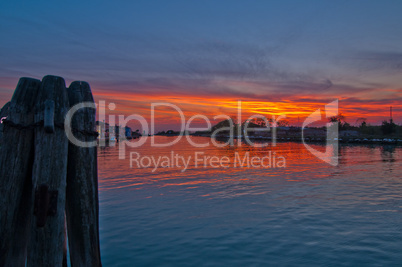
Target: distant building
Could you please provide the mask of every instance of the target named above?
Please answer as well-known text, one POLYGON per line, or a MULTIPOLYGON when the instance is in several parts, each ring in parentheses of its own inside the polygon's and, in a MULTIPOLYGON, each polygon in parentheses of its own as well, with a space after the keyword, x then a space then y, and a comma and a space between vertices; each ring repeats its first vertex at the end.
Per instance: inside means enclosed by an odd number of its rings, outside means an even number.
MULTIPOLYGON (((102 122, 96 121, 96 129, 99 135, 98 134, 98 139, 101 140, 105 140, 116 141, 124 139, 126 139, 127 135, 126 134, 128 130, 124 128, 119 126, 112 126, 105 122, 102 122)), ((127 129, 128 127, 130 131, 132 130, 128 126, 127 129)), ((129 135, 131 136, 131 131, 129 135)))
POLYGON ((113 135, 117 141, 120 140, 126 139, 125 130, 123 127, 116 125, 113 127, 112 127, 114 131, 115 132, 111 133, 112 137, 113 135))
POLYGON ((96 130, 98 133, 98 139, 108 139, 109 137, 109 125, 108 123, 96 121, 96 130))
POLYGON ((130 127, 126 126, 125 129, 125 137, 127 138, 131 138, 132 136, 132 129, 130 127))

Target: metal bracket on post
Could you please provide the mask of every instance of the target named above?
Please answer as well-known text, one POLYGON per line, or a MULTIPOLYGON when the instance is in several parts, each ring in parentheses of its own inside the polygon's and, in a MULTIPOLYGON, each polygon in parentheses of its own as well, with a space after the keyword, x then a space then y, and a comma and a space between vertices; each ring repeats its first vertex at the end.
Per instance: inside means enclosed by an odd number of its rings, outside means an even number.
POLYGON ((50 133, 54 133, 55 129, 54 128, 54 120, 55 104, 53 100, 46 100, 44 104, 45 105, 44 110, 44 126, 45 132, 50 133))
POLYGON ((48 216, 55 216, 57 212, 57 204, 58 192, 57 190, 51 191, 49 191, 49 189, 48 185, 44 184, 43 184, 39 186, 35 193, 34 213, 37 217, 37 227, 44 227, 46 223, 47 217, 48 216))

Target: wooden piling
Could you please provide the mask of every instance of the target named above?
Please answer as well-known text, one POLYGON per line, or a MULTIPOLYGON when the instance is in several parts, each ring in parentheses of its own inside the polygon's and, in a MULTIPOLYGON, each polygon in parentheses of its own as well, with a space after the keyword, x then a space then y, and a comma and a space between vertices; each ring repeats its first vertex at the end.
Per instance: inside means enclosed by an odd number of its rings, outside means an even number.
MULTIPOLYGON (((98 220, 99 216, 98 197, 97 150, 97 146, 89 147, 79 147, 69 142, 67 180, 67 197, 66 204, 67 230, 69 242, 70 260, 72 266, 101 266, 100 250, 99 243, 99 224, 98 220)), ((94 133, 96 127, 95 122, 96 110, 91 108, 82 108, 77 111, 72 119, 72 128, 79 131, 73 131, 74 136, 81 141, 87 142, 96 140, 94 133)), ((89 102, 94 103, 94 101, 89 84, 85 82, 77 82, 71 84, 68 91, 70 106, 83 102, 89 102)))
POLYGON ((35 122, 51 123, 49 118, 54 118, 54 133, 51 126, 36 128, 34 132, 35 149, 33 171, 33 186, 36 193, 36 214, 33 218, 31 225, 31 238, 30 242, 27 262, 27 266, 62 266, 63 258, 65 210, 65 199, 68 145, 68 141, 63 128, 64 118, 69 108, 67 92, 64 79, 60 77, 52 76, 45 76, 42 81, 38 96, 37 104, 35 108, 35 122), (55 106, 53 110, 49 110, 49 107, 55 106), (44 225, 42 225, 44 219, 44 225))
POLYGON ((65 129, 71 130, 77 139, 86 142, 92 142, 91 146, 83 147, 69 144, 64 127, 65 117, 70 107, 78 103, 89 102, 94 107, 94 101, 89 85, 85 82, 73 82, 67 92, 63 78, 54 76, 45 76, 42 81, 21 77, 11 101, 0 110, 0 117, 8 117, 0 127, 0 266, 66 266, 67 230, 72 266, 101 266, 99 242, 99 216, 97 170, 97 154, 95 124, 96 108, 80 108, 73 117, 71 125, 65 129))
MULTIPOLYGON (((0 111, 0 119, 7 117, 9 113, 9 110, 10 102, 7 102, 0 111)), ((4 124, 0 123, 0 146, 2 142, 2 140, 4 124)))
POLYGON ((25 266, 27 241, 29 238, 29 232, 32 213, 32 183, 31 178, 33 161, 34 145, 34 129, 32 125, 34 121, 33 107, 42 81, 29 78, 21 78, 19 81, 9 106, 9 113, 7 119, 4 123, 2 142, 0 150, 0 256, 0 266, 25 266))

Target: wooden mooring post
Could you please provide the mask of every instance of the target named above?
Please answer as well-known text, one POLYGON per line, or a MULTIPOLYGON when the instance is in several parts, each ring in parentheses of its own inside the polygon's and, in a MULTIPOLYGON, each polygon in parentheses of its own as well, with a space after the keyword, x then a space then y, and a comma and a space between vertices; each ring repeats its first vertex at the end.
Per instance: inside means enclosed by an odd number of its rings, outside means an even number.
POLYGON ((6 117, 0 128, 0 266, 66 266, 66 229, 68 234, 71 266, 101 266, 99 245, 97 167, 97 146, 79 147, 69 142, 64 128, 72 129, 75 138, 85 141, 96 141, 94 104, 91 108, 80 108, 72 118, 72 125, 65 128, 65 117, 70 107, 83 102, 95 103, 89 86, 86 82, 73 82, 67 90, 63 77, 45 76, 42 81, 29 78, 21 78, 10 103, 1 110, 0 115, 6 117))
POLYGON ((38 94, 41 82, 38 80, 26 78, 21 78, 19 81, 10 103, 9 112, 7 119, 3 121, 3 133, 0 150, 0 266, 25 266, 26 249, 29 238, 29 229, 33 210, 32 187, 32 173, 34 149, 34 128, 28 126, 33 124, 34 120, 34 114, 33 110, 35 102, 36 96, 38 94))
MULTIPOLYGON (((9 113, 9 110, 10 102, 7 102, 0 111, 0 120, 7 117, 9 113)), ((1 122, 0 124, 0 146, 1 144, 2 138, 4 125, 1 122)))
MULTIPOLYGON (((70 143, 69 146, 67 178, 67 202, 66 206, 67 224, 67 228, 72 266, 100 266, 100 259, 98 213, 98 192, 97 169, 97 146, 87 147, 80 147, 70 143)), ((81 141, 90 142, 96 141, 96 136, 90 134, 95 130, 95 110, 90 108, 82 108, 77 111, 72 119, 72 128, 76 130, 75 137, 81 141)), ((94 101, 89 84, 85 82, 73 82, 68 89, 69 100, 71 107, 80 103, 90 103, 94 104, 94 101)))

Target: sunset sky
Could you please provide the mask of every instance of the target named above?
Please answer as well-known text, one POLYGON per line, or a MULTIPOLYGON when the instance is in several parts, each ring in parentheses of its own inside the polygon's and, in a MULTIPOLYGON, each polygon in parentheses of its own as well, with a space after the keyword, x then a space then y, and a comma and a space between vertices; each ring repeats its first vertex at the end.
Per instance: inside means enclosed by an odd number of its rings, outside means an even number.
MULTIPOLYGON (((389 107, 393 106, 395 123, 402 124, 402 1, 209 1, 69 1, 57 3, 50 1, 1 1, 0 6, 0 105, 4 105, 10 98, 20 76, 40 78, 48 74, 65 77, 67 86, 74 80, 83 80, 90 83, 95 99, 116 103, 116 108, 112 114, 140 114, 149 120, 150 104, 154 102, 168 102, 178 105, 187 115, 202 114, 210 117, 220 114, 233 115, 239 99, 243 102, 244 114, 285 115, 293 125, 315 110, 338 98, 340 110, 352 126, 361 117, 368 118, 368 123, 377 124, 389 117, 389 107)), ((178 116, 172 111, 157 114, 157 130, 165 130, 177 127, 178 116)))

